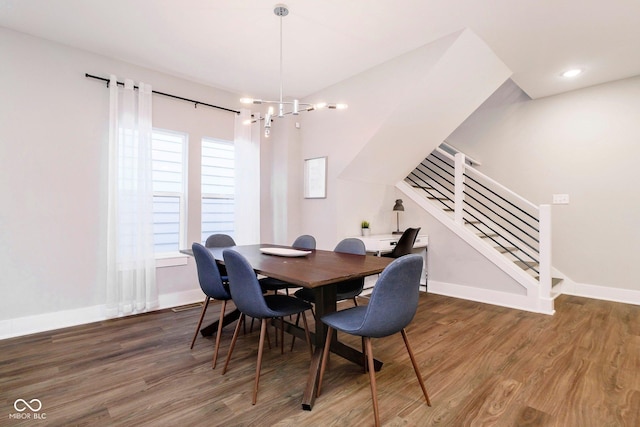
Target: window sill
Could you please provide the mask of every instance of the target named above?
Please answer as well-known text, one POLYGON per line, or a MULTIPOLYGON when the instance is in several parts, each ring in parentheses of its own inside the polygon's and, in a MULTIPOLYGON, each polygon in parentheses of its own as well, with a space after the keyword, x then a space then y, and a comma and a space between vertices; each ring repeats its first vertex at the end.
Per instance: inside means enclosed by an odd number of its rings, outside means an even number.
POLYGON ((187 265, 189 256, 181 253, 175 252, 177 253, 169 253, 156 255, 155 260, 156 258, 156 268, 172 267, 174 266, 187 265))

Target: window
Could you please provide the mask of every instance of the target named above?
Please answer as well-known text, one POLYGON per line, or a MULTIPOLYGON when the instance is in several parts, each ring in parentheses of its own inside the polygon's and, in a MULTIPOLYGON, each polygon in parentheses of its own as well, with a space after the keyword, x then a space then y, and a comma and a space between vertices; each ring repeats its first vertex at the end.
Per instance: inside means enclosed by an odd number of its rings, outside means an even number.
POLYGON ((208 236, 215 233, 223 233, 234 237, 235 205, 234 195, 235 191, 235 148, 232 142, 206 138, 202 140, 202 165, 201 174, 202 212, 201 239, 204 243, 208 236))
POLYGON ((152 136, 152 169, 153 191, 153 214, 154 250, 156 254, 171 252, 176 252, 184 246, 186 223, 185 216, 186 206, 186 159, 187 135, 170 131, 154 129, 152 136))

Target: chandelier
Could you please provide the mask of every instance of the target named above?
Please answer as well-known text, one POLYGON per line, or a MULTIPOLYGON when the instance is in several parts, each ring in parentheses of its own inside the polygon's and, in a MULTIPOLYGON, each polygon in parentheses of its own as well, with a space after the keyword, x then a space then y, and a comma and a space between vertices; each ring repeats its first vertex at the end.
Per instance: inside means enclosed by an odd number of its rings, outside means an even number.
POLYGON ((244 124, 254 123, 258 120, 264 120, 264 136, 269 138, 272 121, 276 116, 273 105, 277 105, 278 109, 277 116, 281 118, 287 115, 297 115, 302 111, 311 111, 324 108, 333 109, 346 109, 348 105, 344 104, 316 103, 318 104, 303 103, 296 99, 292 101, 283 101, 283 84, 282 80, 283 75, 282 44, 282 18, 289 14, 289 10, 287 6, 283 4, 277 4, 274 8, 274 14, 280 18, 280 95, 278 101, 273 101, 250 98, 241 98, 240 102, 244 104, 274 104, 270 105, 264 118, 248 120, 244 124))

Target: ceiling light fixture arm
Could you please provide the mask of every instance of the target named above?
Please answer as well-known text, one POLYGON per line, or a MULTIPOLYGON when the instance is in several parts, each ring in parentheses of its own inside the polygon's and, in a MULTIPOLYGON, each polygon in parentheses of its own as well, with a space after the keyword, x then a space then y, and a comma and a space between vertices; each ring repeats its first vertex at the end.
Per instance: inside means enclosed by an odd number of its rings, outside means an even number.
MULTIPOLYGON (((298 115, 300 111, 311 111, 322 108, 337 109, 347 109, 347 104, 334 104, 320 103, 316 104, 306 103, 302 103, 295 99, 292 101, 284 101, 283 92, 283 24, 282 18, 288 15, 289 11, 287 6, 283 4, 277 4, 274 8, 274 14, 280 18, 280 68, 279 72, 280 76, 280 92, 278 101, 271 101, 259 99, 247 98, 241 98, 240 102, 244 104, 278 104, 278 112, 277 117, 283 117, 286 115, 298 115), (285 111, 285 106, 291 106, 291 111, 285 111)), ((265 136, 269 136, 272 120, 275 116, 273 107, 270 106, 267 113, 264 118, 261 117, 256 119, 248 120, 244 123, 249 124, 264 120, 265 136)))

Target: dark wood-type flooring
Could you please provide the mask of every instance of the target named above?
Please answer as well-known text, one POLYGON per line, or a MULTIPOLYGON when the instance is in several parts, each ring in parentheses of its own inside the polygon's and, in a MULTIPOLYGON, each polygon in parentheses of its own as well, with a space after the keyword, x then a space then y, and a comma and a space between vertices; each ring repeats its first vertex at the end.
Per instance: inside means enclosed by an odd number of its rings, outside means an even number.
MULTIPOLYGON (((298 339, 294 351, 265 350, 258 402, 252 407, 251 400, 259 333, 257 329, 239 338, 227 375, 220 375, 234 326, 225 327, 217 369, 211 370, 213 339, 199 337, 193 350, 188 348, 199 314, 199 308, 178 312, 169 310, 0 341, 0 426, 60 425, 113 426, 340 426, 373 425, 373 419, 368 378, 359 367, 333 356, 321 394, 312 411, 302 411, 300 403, 310 359, 304 343, 298 339), (40 399, 45 420, 11 420, 16 399, 35 399, 40 399)), ((374 340, 374 356, 386 363, 377 375, 381 420, 386 426, 640 426, 640 307, 562 295, 557 301, 555 316, 540 315, 430 294, 421 294, 419 312, 407 331, 433 404, 426 407, 400 335, 374 340)), ((217 319, 220 303, 212 304, 205 320, 217 319)), ((347 341, 359 348, 358 338, 347 341)), ((271 344, 276 342, 271 328, 271 344)), ((284 336, 287 346, 292 337, 284 336)))

